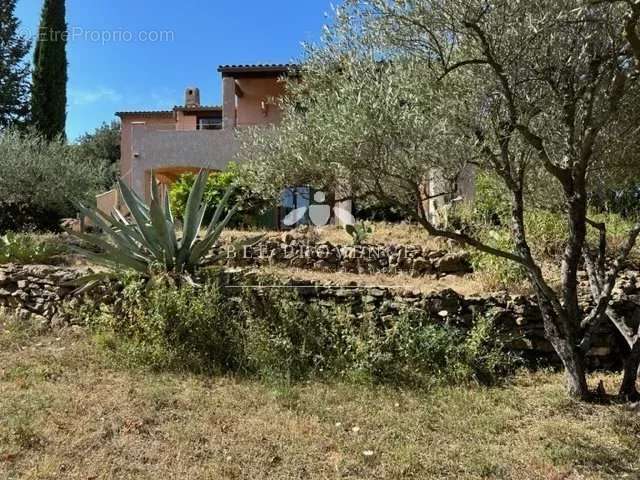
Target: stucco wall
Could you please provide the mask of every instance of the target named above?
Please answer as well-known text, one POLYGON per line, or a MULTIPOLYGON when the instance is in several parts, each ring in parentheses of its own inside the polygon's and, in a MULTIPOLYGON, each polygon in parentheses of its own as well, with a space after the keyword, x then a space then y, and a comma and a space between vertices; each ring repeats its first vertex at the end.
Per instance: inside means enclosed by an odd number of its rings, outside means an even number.
POLYGON ((185 131, 192 131, 197 129, 197 116, 192 114, 186 115, 181 111, 176 112, 176 130, 185 131))
POLYGON ((233 130, 162 131, 153 128, 147 129, 142 127, 134 130, 133 143, 135 149, 138 153, 138 157, 134 159, 134 167, 132 171, 132 185, 134 190, 143 197, 148 198, 148 176, 150 171, 171 168, 205 168, 215 170, 223 170, 234 157, 238 149, 238 143, 233 130))
POLYGON ((279 123, 281 119, 281 111, 277 106, 272 104, 268 99, 282 96, 284 92, 284 84, 277 78, 239 78, 236 80, 244 95, 237 98, 237 126, 257 125, 275 123, 279 123), (263 102, 267 103, 267 109, 266 116, 261 107, 263 102))
POLYGON ((128 185, 131 185, 132 179, 132 171, 134 156, 133 140, 134 130, 141 129, 145 131, 152 130, 175 130, 175 122, 172 115, 165 115, 156 117, 128 115, 122 118, 121 135, 121 150, 120 175, 128 185))

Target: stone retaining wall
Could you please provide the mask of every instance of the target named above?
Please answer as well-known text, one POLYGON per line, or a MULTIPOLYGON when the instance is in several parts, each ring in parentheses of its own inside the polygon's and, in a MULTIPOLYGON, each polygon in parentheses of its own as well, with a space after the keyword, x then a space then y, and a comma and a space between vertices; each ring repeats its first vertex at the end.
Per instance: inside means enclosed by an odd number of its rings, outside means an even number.
POLYGON ((418 277, 426 275, 460 275, 472 272, 469 254, 465 252, 449 252, 442 250, 430 250, 418 245, 370 245, 352 246, 334 245, 328 242, 317 243, 298 239, 288 234, 284 234, 281 241, 268 239, 255 246, 242 249, 235 249, 228 245, 219 247, 213 254, 223 256, 226 266, 250 266, 273 265, 298 268, 356 273, 378 273, 389 274, 406 273, 418 277))
MULTIPOLYGON (((551 345, 545 338, 543 322, 535 297, 520 295, 512 296, 505 293, 496 293, 464 297, 449 289, 432 293, 384 288, 377 288, 323 284, 291 279, 284 283, 294 288, 305 301, 330 304, 336 303, 347 307, 356 314, 374 310, 390 320, 401 311, 407 309, 418 309, 427 312, 437 321, 464 328, 470 328, 474 319, 480 316, 489 316, 508 341, 508 346, 532 363, 559 363, 558 359, 551 345)), ((610 323, 606 322, 595 332, 593 346, 589 354, 588 363, 591 368, 619 368, 620 354, 626 347, 618 333, 610 323)), ((633 325, 640 325, 640 272, 624 272, 615 291, 613 307, 633 325)), ((238 279, 237 283, 247 282, 253 285, 259 283, 260 273, 255 271, 241 274, 250 278, 238 279)), ((586 295, 581 298, 583 308, 589 306, 590 299, 586 295)))
MULTIPOLYGON (((464 297, 451 290, 434 293, 425 293, 384 288, 360 287, 356 285, 330 285, 290 279, 281 282, 296 289, 303 300, 331 306, 335 303, 349 307, 355 316, 374 310, 390 320, 403 309, 417 309, 428 312, 434 320, 462 327, 469 327, 477 316, 491 316, 509 341, 511 348, 533 361, 557 361, 552 348, 545 338, 541 317, 534 298, 526 296, 511 296, 504 294, 481 295, 464 297)), ((91 270, 37 265, 0 265, 0 306, 18 314, 20 318, 31 318, 46 325, 61 326, 71 320, 63 309, 63 304, 76 288, 68 283, 88 274, 91 270)), ((613 307, 633 325, 640 325, 640 274, 634 271, 624 273, 615 292, 613 307)), ((608 368, 618 366, 619 353, 624 346, 620 341, 619 334, 606 322, 595 336, 593 348, 590 354, 590 366, 596 368, 608 368)), ((258 271, 236 269, 229 272, 231 281, 237 285, 258 283, 265 280, 258 271)), ((113 297, 113 292, 105 286, 91 294, 100 298, 113 297)), ((582 301, 588 302, 586 295, 582 301)), ((258 287, 256 294, 261 294, 258 287)))
POLYGON ((0 307, 23 319, 29 318, 40 323, 50 325, 63 325, 68 319, 62 308, 65 300, 69 299, 71 294, 78 287, 69 284, 75 280, 90 273, 90 268, 71 268, 43 265, 0 265, 0 307))

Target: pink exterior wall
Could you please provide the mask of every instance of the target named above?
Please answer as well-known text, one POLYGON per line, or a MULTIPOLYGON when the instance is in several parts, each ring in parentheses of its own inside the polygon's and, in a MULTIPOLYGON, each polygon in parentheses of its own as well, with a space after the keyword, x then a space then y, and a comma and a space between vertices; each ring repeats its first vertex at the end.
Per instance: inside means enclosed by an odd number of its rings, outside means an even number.
POLYGON ((261 125, 262 124, 279 123, 281 119, 281 110, 269 100, 282 96, 284 92, 284 83, 280 81, 278 77, 270 77, 266 78, 237 78, 236 81, 244 95, 237 97, 237 126, 261 125), (262 108, 262 101, 267 105, 266 115, 262 108))
POLYGON ((132 143, 133 129, 142 127, 147 129, 168 130, 175 130, 175 121, 172 114, 169 115, 159 114, 157 116, 141 115, 123 115, 121 119, 121 150, 120 173, 121 176, 130 186, 131 182, 131 172, 134 162, 132 143))
POLYGON ((197 116, 193 114, 186 115, 183 111, 178 110, 176 113, 176 130, 183 131, 188 131, 197 130, 197 116))
MULTIPOLYGON (((120 174, 124 181, 140 194, 148 198, 149 178, 149 170, 162 168, 169 173, 186 167, 199 168, 204 164, 208 165, 215 159, 223 169, 221 158, 232 158, 232 151, 236 146, 236 140, 233 134, 234 127, 279 123, 282 115, 280 110, 273 101, 284 94, 285 83, 272 73, 266 73, 264 77, 257 74, 230 76, 223 76, 223 112, 215 112, 209 107, 204 107, 200 110, 175 108, 172 112, 133 112, 120 114, 122 123, 120 174), (198 116, 208 117, 222 115, 225 130, 218 132, 202 132, 202 136, 197 138, 191 153, 195 156, 194 165, 186 165, 185 161, 190 155, 172 156, 176 149, 185 148, 185 145, 164 145, 162 151, 151 154, 138 143, 142 140, 153 137, 156 144, 162 144, 162 139, 157 137, 159 131, 183 132, 187 135, 198 130, 198 116), (205 144, 209 146, 215 145, 215 152, 203 152, 199 150, 205 144), (134 148, 141 148, 144 152, 134 152, 134 148), (138 153, 140 157, 133 156, 138 153)), ((102 203, 111 203, 112 198, 105 198, 102 203)), ((184 142, 185 137, 180 137, 180 141, 184 142)))

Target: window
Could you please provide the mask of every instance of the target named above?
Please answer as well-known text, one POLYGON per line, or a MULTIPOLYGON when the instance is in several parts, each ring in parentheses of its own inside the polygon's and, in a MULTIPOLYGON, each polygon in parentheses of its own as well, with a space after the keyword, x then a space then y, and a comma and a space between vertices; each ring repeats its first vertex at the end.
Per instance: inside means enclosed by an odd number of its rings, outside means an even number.
POLYGON ((222 129, 222 119, 219 117, 198 117, 197 126, 198 130, 217 130, 222 129))

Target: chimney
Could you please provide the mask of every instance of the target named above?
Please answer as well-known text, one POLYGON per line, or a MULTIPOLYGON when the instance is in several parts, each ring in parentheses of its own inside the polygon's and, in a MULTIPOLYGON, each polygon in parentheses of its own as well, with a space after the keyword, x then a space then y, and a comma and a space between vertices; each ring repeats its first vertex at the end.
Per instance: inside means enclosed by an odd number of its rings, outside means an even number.
POLYGON ((195 108, 200 107, 200 92, 198 88, 192 87, 188 87, 185 92, 185 107, 190 108, 195 108))

